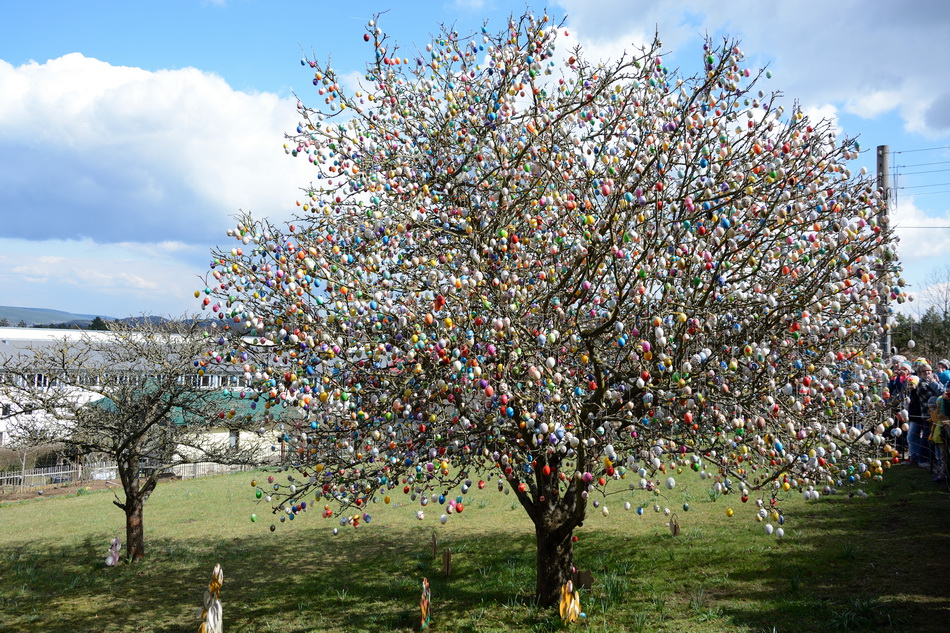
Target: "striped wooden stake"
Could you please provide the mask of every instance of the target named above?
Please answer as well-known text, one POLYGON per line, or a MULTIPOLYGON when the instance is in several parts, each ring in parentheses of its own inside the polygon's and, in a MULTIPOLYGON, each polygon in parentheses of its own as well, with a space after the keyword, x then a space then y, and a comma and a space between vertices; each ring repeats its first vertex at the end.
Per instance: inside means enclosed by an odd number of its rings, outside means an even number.
POLYGON ((204 595, 204 606, 198 609, 197 617, 202 620, 198 633, 223 633, 223 619, 222 606, 219 596, 220 590, 223 583, 223 572, 219 563, 215 567, 212 573, 212 579, 204 595))

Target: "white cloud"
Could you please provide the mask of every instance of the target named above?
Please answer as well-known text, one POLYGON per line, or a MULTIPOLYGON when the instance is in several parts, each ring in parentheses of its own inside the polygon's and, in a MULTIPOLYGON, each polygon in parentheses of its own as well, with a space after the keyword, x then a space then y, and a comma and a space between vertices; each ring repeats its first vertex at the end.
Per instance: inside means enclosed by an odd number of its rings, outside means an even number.
POLYGON ((950 209, 936 212, 928 212, 918 207, 913 197, 900 197, 891 212, 891 221, 899 238, 898 253, 904 269, 904 277, 908 283, 906 289, 914 300, 895 308, 906 315, 921 314, 933 303, 930 299, 940 294, 934 286, 934 277, 937 272, 943 270, 950 271, 950 209))
POLYGON ((857 116, 872 117, 891 110, 901 113, 906 129, 934 138, 950 136, 950 116, 934 104, 942 102, 950 103, 950 67, 942 61, 950 58, 950 38, 946 37, 946 26, 950 21, 950 4, 942 0, 924 0, 914 3, 868 2, 857 0, 802 0, 787 3, 746 0, 713 3, 696 0, 682 0, 673 11, 670 4, 644 0, 558 0, 569 16, 569 25, 590 46, 618 49, 625 43, 644 41, 657 27, 666 47, 676 52, 684 63, 697 55, 700 38, 706 34, 739 38, 745 51, 759 60, 771 60, 776 79, 769 88, 781 88, 789 98, 801 99, 804 105, 839 104, 857 116), (907 64, 927 64, 925 71, 909 68, 907 64))
POLYGON ((208 242, 224 232, 232 215, 242 208, 270 216, 287 217, 297 190, 308 183, 305 163, 285 157, 282 146, 284 133, 297 127, 295 100, 266 93, 251 94, 234 90, 220 77, 191 68, 153 72, 109 64, 74 53, 41 64, 34 62, 16 67, 0 60, 0 158, 0 189, 0 208, 6 209, 5 235, 32 239, 89 237, 97 242, 150 241, 208 242))
POLYGON ((358 71, 352 71, 345 73, 341 73, 339 77, 339 81, 345 93, 352 96, 357 92, 367 94, 373 92, 372 88, 368 91, 364 85, 366 73, 358 71))
MULTIPOLYGON (((239 208, 277 220, 290 217, 300 187, 306 186, 315 169, 307 162, 283 155, 283 134, 297 127, 296 98, 237 91, 218 76, 192 68, 155 71, 113 65, 75 53, 51 60, 15 66, 0 60, 0 234, 0 287, 4 287, 3 303, 60 307, 71 311, 125 316, 128 305, 164 313, 191 308, 198 275, 206 270, 211 245, 221 242, 239 208)), ((592 58, 611 57, 651 39, 657 29, 666 47, 668 65, 696 70, 703 36, 735 35, 757 66, 768 60, 775 77, 762 88, 784 90, 787 102, 799 98, 809 115, 833 118, 900 116, 906 130, 934 138, 950 136, 950 74, 950 38, 945 37, 950 5, 943 0, 922 0, 912 3, 806 0, 786 4, 741 0, 716 3, 683 0, 675 4, 641 0, 554 0, 568 13, 570 38, 559 40, 559 55, 580 40, 592 58)), ((932 268, 950 252, 950 231, 908 228, 950 224, 950 213, 918 209, 912 198, 902 199, 894 215, 902 240, 899 249, 908 267, 932 268)), ((495 0, 448 0, 458 13, 490 10, 501 5, 495 0)), ((362 73, 355 70, 344 77, 345 86, 355 86, 362 73)), ((208 4, 224 5, 227 0, 203 0, 208 4)))
POLYGON ((40 256, 35 259, 38 263, 51 267, 60 266, 67 260, 63 257, 51 256, 40 256))
POLYGON ((133 312, 180 313, 199 309, 192 293, 204 285, 198 276, 206 269, 209 249, 201 245, 173 245, 169 254, 168 245, 133 243, 107 245, 97 244, 89 240, 46 240, 41 242, 2 238, 0 242, 0 287, 4 288, 3 304, 8 305, 41 306, 56 307, 70 312, 116 316, 129 316, 129 306, 136 306, 133 312))
POLYGON ((874 118, 893 109, 895 104, 900 96, 898 91, 882 90, 865 93, 860 93, 848 99, 845 103, 844 109, 847 112, 866 119, 874 118))
POLYGON ((156 244, 155 245, 156 250, 160 252, 170 253, 179 252, 186 249, 188 247, 185 243, 178 241, 163 241, 156 244))
POLYGON ((0 181, 3 236, 0 240, 0 287, 4 288, 3 304, 54 307, 80 313, 127 316, 130 309, 163 314, 197 309, 193 294, 207 268, 211 248, 222 241, 240 208, 277 221, 291 217, 300 188, 307 185, 313 169, 307 161, 289 159, 283 151, 284 134, 297 126, 296 100, 270 94, 235 91, 221 77, 191 68, 152 72, 136 68, 116 66, 75 53, 42 63, 32 62, 17 67, 0 62, 0 181))
POLYGON ((936 215, 929 214, 917 206, 913 197, 900 197, 891 213, 891 220, 900 239, 898 250, 902 261, 908 266, 924 263, 939 258, 950 256, 950 209, 936 215))
POLYGON ((832 104, 823 104, 821 105, 810 105, 802 108, 802 113, 812 121, 818 121, 827 120, 831 125, 831 131, 837 136, 841 131, 838 120, 838 109, 832 104))

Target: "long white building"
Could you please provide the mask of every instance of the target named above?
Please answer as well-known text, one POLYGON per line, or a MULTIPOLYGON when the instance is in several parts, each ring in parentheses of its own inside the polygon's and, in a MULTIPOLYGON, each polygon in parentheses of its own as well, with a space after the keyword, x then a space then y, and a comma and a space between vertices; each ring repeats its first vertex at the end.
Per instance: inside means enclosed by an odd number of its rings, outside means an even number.
MULTIPOLYGON (((107 331, 87 331, 68 329, 0 327, 0 360, 14 357, 31 349, 38 349, 62 342, 80 342, 84 336, 96 341, 108 342, 113 335, 107 331)), ((223 364, 213 366, 200 373, 196 370, 194 374, 182 376, 180 380, 191 380, 197 386, 212 389, 239 388, 247 387, 243 373, 235 371, 232 367, 223 364)), ((0 366, 0 448, 9 442, 9 429, 13 427, 20 416, 34 416, 39 415, 21 411, 12 397, 2 387, 3 383, 13 378, 3 374, 0 366)), ((32 381, 31 387, 41 389, 49 387, 51 379, 55 382, 56 378, 36 372, 27 379, 32 381)), ((71 396, 80 401, 92 402, 103 396, 72 386, 75 393, 71 396)), ((226 437, 235 444, 240 441, 240 435, 226 428, 216 431, 215 438, 226 437)), ((90 376, 90 386, 94 386, 101 378, 97 376, 90 376)))

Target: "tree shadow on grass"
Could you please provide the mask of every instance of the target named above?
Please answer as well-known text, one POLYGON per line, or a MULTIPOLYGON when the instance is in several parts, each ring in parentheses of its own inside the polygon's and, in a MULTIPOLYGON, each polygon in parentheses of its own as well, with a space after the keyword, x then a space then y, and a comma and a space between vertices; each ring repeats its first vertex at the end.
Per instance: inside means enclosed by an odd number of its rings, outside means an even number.
MULTIPOLYGON (((793 504, 784 527, 788 535, 781 541, 757 526, 755 536, 720 538, 712 527, 687 526, 678 538, 658 530, 655 535, 618 538, 616 534, 597 532, 583 535, 577 558, 578 566, 591 568, 599 581, 583 600, 591 617, 600 615, 609 628, 649 631, 664 630, 745 631, 766 633, 788 631, 946 631, 950 620, 950 591, 943 579, 950 578, 950 502, 943 488, 931 482, 928 473, 917 469, 892 469, 884 483, 866 488, 873 493, 869 497, 851 496, 845 491, 810 504, 793 504)), ((740 532, 747 532, 747 524, 735 524, 740 532)))
POLYGON ((943 488, 931 483, 928 473, 904 468, 889 471, 887 480, 868 498, 850 497, 844 493, 822 499, 816 507, 795 522, 802 527, 791 530, 793 538, 803 542, 797 547, 784 547, 787 543, 778 543, 765 554, 768 564, 730 576, 737 584, 759 587, 745 596, 757 605, 754 609, 726 608, 725 613, 736 622, 761 630, 891 631, 946 631, 950 623, 950 591, 945 581, 950 575, 950 502, 943 488))
POLYGON ((531 588, 523 573, 526 560, 533 564, 533 544, 522 539, 486 546, 473 537, 454 541, 453 574, 447 577, 418 530, 379 530, 369 539, 353 535, 329 536, 325 530, 308 529, 295 532, 292 538, 237 539, 227 542, 211 539, 180 541, 154 539, 148 543, 148 557, 140 563, 105 568, 105 538, 88 537, 81 545, 65 548, 38 548, 34 542, 0 548, 0 576, 6 580, 0 592, 0 619, 17 631, 40 623, 43 631, 195 631, 194 616, 215 564, 223 565, 225 580, 221 594, 228 631, 402 631, 419 630, 421 579, 428 576, 443 630, 458 630, 474 604, 510 606, 513 587, 531 588), (479 568, 469 553, 489 559, 479 568), (444 629, 449 621, 459 625, 444 629))
MULTIPOLYGON (((429 530, 381 526, 343 530, 335 537, 325 528, 313 526, 250 538, 154 539, 148 543, 148 558, 141 563, 108 568, 103 565, 109 534, 94 534, 72 547, 27 540, 0 549, 0 631, 195 631, 195 614, 215 563, 222 565, 225 575, 222 597, 227 631, 417 631, 422 577, 429 577, 432 589, 433 629, 445 631, 547 631, 561 628, 555 613, 532 606, 535 544, 531 532, 500 526, 484 534, 446 535, 433 554, 429 530), (452 576, 443 574, 441 553, 446 547, 453 551, 452 576)), ((685 526, 683 534, 624 535, 616 530, 584 530, 576 554, 577 566, 592 569, 597 583, 581 597, 591 624, 611 630, 789 631, 793 630, 850 631, 942 631, 950 613, 950 599, 943 580, 948 577, 950 506, 946 494, 925 480, 926 472, 906 470, 894 472, 877 496, 851 500, 844 494, 824 498, 816 505, 800 506, 785 525, 789 537, 722 538, 712 527, 685 526)))

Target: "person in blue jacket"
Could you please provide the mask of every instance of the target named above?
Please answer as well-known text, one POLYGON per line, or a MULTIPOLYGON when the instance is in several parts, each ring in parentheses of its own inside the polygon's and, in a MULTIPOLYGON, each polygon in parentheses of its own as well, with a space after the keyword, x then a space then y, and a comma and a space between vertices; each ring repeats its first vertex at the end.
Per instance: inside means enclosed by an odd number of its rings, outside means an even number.
POLYGON ((950 360, 946 359, 942 359, 938 361, 936 375, 938 379, 945 387, 950 383, 950 360))

